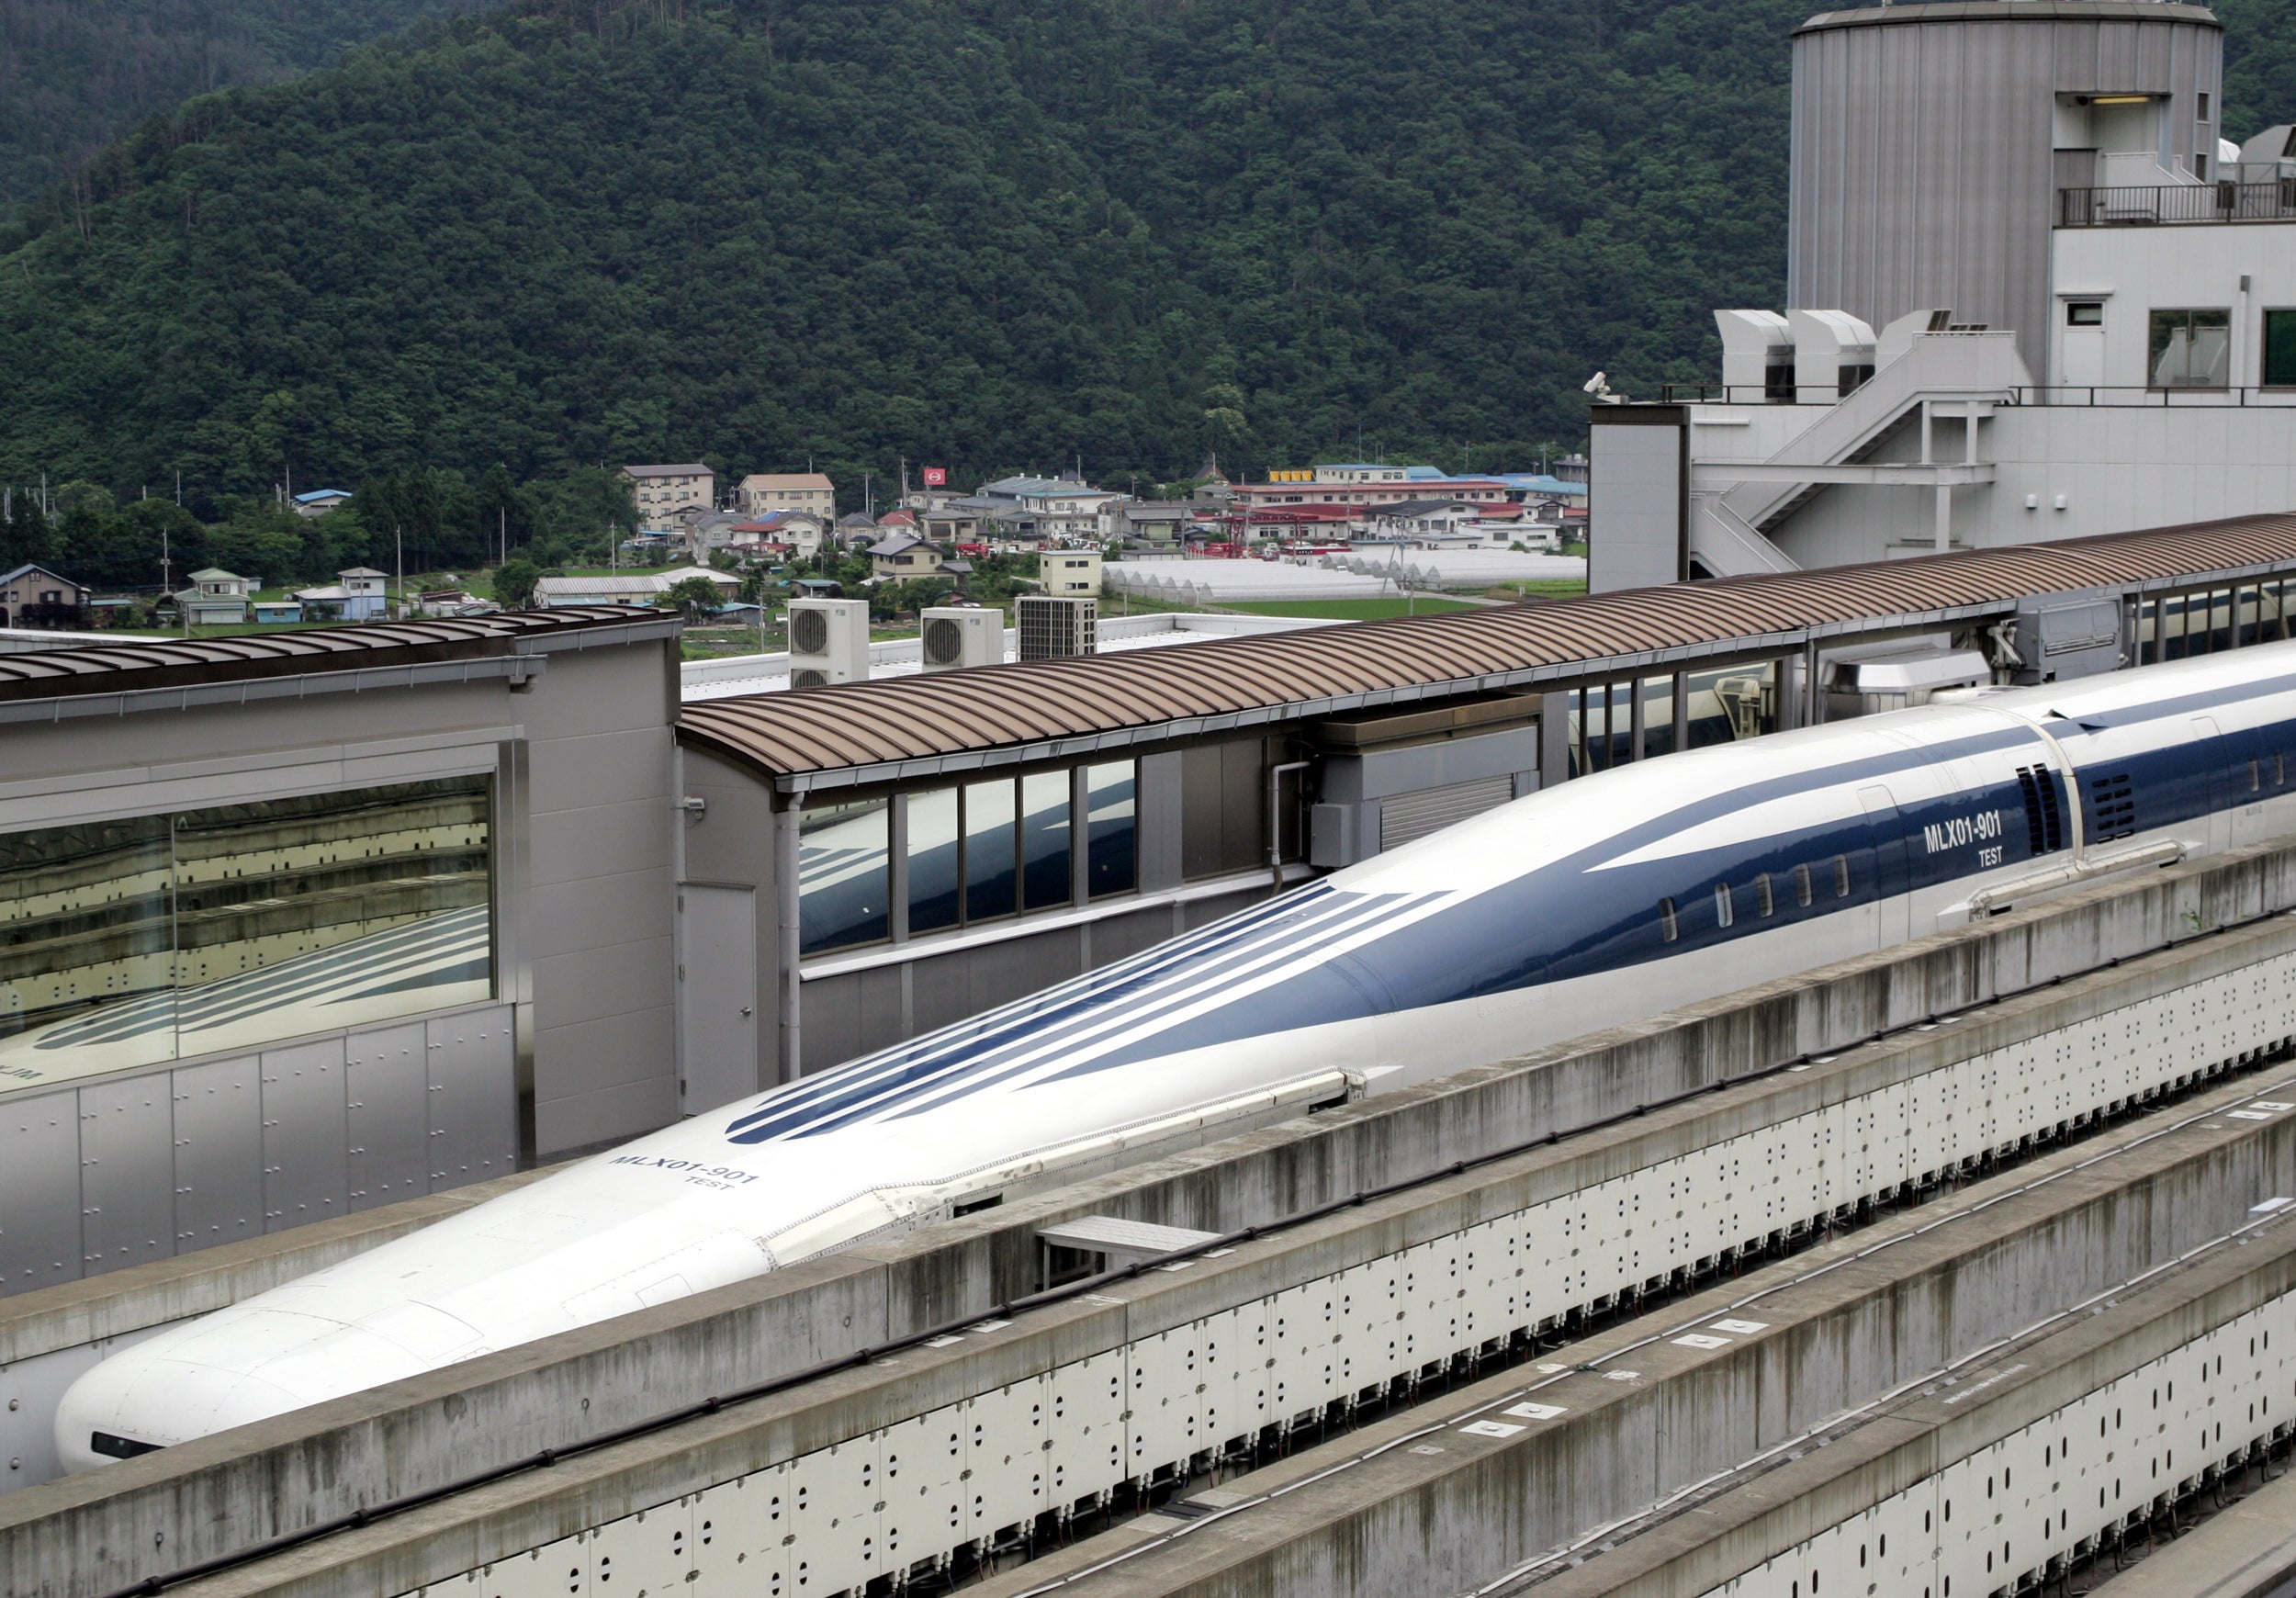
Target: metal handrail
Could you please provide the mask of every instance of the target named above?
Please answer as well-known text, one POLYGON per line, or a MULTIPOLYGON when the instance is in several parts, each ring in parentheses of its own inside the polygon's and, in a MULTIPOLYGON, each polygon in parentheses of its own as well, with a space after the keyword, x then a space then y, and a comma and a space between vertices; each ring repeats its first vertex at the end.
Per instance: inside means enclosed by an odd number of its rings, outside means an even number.
MULTIPOLYGON (((2245 408, 2252 405, 2275 409, 2296 407, 2296 386, 2181 386, 2052 384, 1996 387, 1974 396, 1931 395, 1941 403, 1957 404, 1969 398, 1999 404, 2023 406, 2073 406, 2084 408, 2245 408)), ((1765 400, 1759 387, 1685 382, 1662 384, 1661 402, 1796 405, 1800 401, 1765 400)), ((1828 409, 1839 401, 1819 400, 1806 408, 1828 409)))
POLYGON ((2255 183, 2226 181, 2179 185, 2067 187, 2059 191, 2057 225, 2065 227, 2123 226, 2296 219, 2296 176, 2255 183))

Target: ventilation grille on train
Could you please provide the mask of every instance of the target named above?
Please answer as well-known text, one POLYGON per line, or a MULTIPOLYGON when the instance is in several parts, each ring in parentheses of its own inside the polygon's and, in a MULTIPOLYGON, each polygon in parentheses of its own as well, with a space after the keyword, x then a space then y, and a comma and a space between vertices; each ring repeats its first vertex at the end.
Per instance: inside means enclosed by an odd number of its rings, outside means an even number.
POLYGON ((2063 815, 2057 775, 2048 768, 2020 767, 2016 772, 2023 801, 2029 832, 2030 854, 2037 856, 2064 848, 2063 815))
POLYGON ((793 670, 791 675, 791 688, 795 689, 823 688, 831 684, 828 673, 821 670, 809 668, 793 670))
POLYGON ((951 666, 962 661, 964 649, 964 631, 960 623, 946 617, 931 617, 926 622, 923 633, 922 646, 925 661, 935 666, 951 666))
POLYGON ((2133 836, 2136 830, 2132 778, 2127 772, 2093 780, 2089 784, 2091 832, 2089 841, 2096 842, 2133 836))
MULTIPOLYGON (((790 645, 793 653, 817 655, 827 651, 828 645, 828 619, 825 611, 809 610, 793 610, 790 618, 790 645)), ((820 686, 821 681, 812 683, 797 682, 795 686, 820 686)))

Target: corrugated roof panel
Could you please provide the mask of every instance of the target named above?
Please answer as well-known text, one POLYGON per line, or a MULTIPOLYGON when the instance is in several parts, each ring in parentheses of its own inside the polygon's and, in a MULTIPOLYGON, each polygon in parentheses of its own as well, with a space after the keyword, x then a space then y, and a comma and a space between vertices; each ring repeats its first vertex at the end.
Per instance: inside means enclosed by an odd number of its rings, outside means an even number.
POLYGON ((696 703, 681 716, 683 740, 778 776, 797 776, 1005 750, 1206 718, 1266 716, 1284 707, 1434 690, 1471 691, 1485 680, 1659 651, 1716 646, 1851 623, 2006 605, 2023 595, 2135 583, 2183 583, 2248 568, 2296 562, 2296 515, 2280 515, 1997 550, 1964 551, 1858 567, 1732 580, 1209 642, 1180 651, 1149 651, 1005 666, 696 703))
POLYGON ((400 623, 376 623, 213 639, 124 639, 119 643, 0 655, 0 701, 115 692, 504 653, 521 637, 664 618, 625 607, 573 607, 546 612, 506 613, 484 617, 400 623))

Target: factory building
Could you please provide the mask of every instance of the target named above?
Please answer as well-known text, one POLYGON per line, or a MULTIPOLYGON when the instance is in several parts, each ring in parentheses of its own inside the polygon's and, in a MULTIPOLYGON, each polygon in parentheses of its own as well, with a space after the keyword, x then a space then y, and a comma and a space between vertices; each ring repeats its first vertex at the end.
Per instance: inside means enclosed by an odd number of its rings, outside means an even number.
POLYGON ((1993 548, 2296 507, 2296 163, 2285 124, 2228 141, 2221 125, 2223 28, 2208 10, 2171 4, 2066 0, 2044 6, 1913 4, 1818 15, 1795 32, 1787 309, 1719 309, 1720 380, 1678 385, 1593 410, 1590 582, 1598 592, 1694 578, 1812 568, 1961 548, 1993 548))
POLYGON ((665 1123, 679 1112, 671 1035, 676 620, 572 610, 208 641, 141 640, 0 655, 0 1292, 19 1292, 451 1188, 665 1123))

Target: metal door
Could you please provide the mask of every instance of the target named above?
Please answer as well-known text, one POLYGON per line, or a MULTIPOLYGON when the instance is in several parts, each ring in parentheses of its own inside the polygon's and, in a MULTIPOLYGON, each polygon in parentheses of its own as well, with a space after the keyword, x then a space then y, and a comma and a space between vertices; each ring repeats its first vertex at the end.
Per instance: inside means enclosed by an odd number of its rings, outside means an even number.
POLYGON ((1865 812, 1873 848, 1874 893, 1877 917, 1877 946, 1886 948, 1910 939, 1910 900, 1906 843, 1901 817, 1892 793, 1885 785, 1874 784, 1860 788, 1860 802, 1865 812))
POLYGON ((755 892, 749 888, 689 883, 679 888, 679 1051, 681 1111, 689 1115, 709 1110, 760 1092, 756 975, 757 940, 755 892))
POLYGON ((2205 804, 2207 813, 2197 830, 2204 829, 2204 849, 2211 853, 2221 853, 2228 847, 2231 826, 2227 762, 2231 749, 2212 715, 2192 715, 2193 752, 2198 758, 2197 796, 2205 804))

